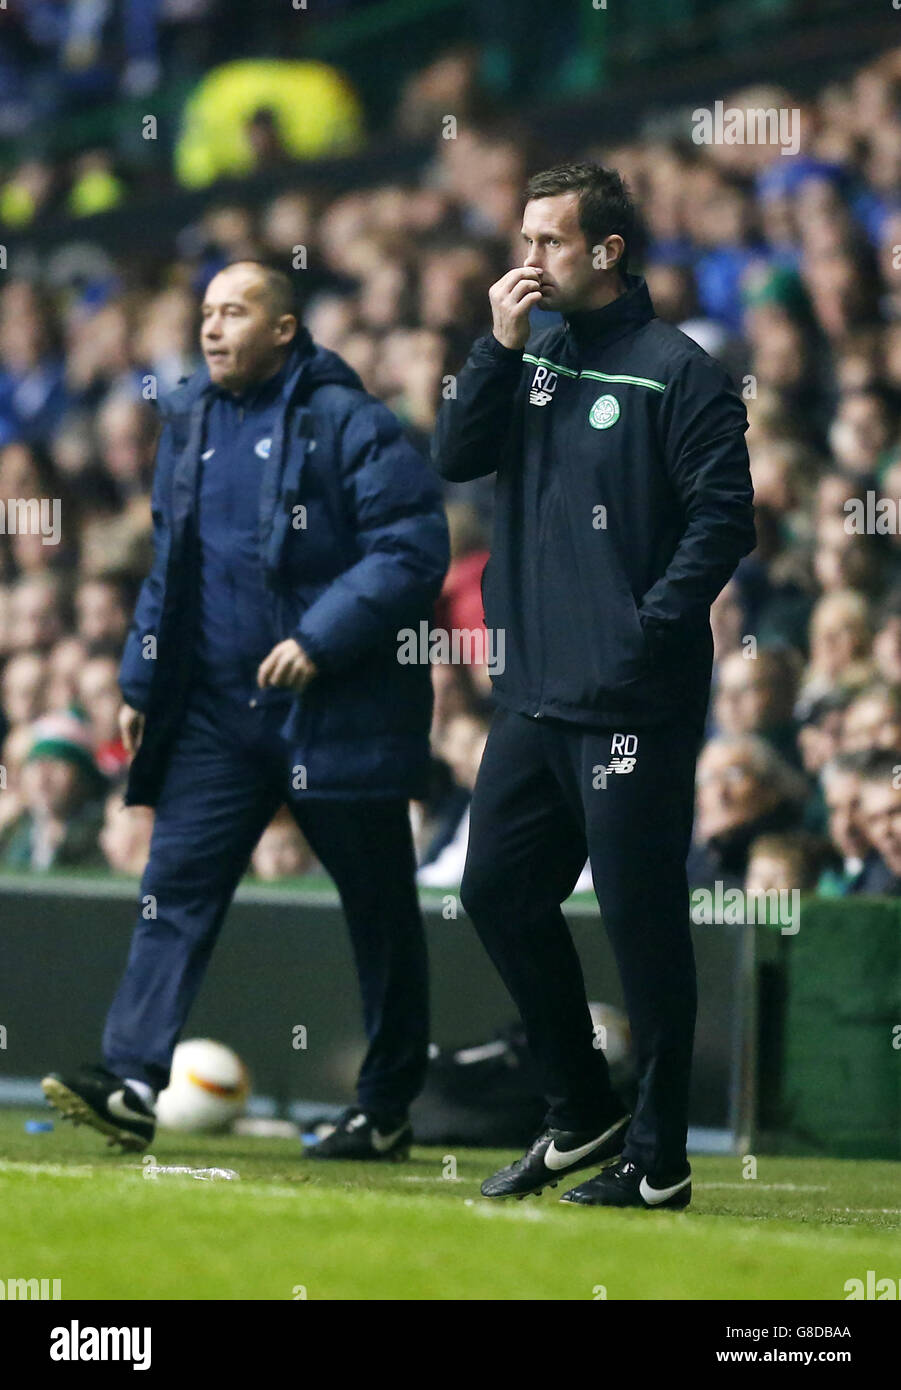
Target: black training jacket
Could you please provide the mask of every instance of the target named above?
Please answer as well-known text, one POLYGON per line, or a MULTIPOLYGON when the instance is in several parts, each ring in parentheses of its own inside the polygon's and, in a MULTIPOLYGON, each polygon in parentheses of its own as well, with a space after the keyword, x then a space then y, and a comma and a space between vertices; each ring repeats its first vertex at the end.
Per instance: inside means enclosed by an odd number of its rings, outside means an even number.
POLYGON ((432 461, 445 480, 465 481, 497 471, 494 535, 482 586, 486 625, 502 634, 503 667, 492 678, 498 704, 535 718, 554 717, 584 725, 645 724, 682 720, 701 727, 708 700, 712 659, 709 608, 742 557, 754 548, 753 496, 745 438, 747 414, 724 369, 682 332, 656 318, 644 280, 628 274, 625 293, 601 309, 568 314, 560 324, 532 336, 523 351, 507 349, 491 335, 477 340, 456 382, 456 397, 442 404, 432 442, 432 461))

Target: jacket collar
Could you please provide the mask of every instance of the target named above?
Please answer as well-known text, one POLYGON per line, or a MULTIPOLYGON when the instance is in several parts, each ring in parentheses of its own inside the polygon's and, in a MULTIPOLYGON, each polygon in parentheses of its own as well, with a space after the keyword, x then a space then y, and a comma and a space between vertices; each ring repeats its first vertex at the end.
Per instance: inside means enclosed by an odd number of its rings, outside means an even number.
MULTIPOLYGON (((200 398, 210 399, 218 389, 211 383, 208 369, 204 363, 172 393, 160 403, 161 414, 166 417, 189 413, 200 398)), ((289 399, 293 394, 303 373, 314 354, 314 344, 308 329, 303 325, 299 325, 296 337, 285 363, 278 376, 284 398, 289 399)))
POLYGON ((627 273, 624 277, 626 287, 625 292, 603 307, 596 309, 574 311, 564 315, 565 329, 568 338, 578 348, 603 346, 640 327, 654 318, 655 313, 645 280, 637 275, 627 273))
POLYGON ((238 407, 252 409, 280 396, 284 389, 290 374, 291 354, 288 354, 276 373, 265 380, 249 385, 243 392, 235 393, 222 386, 211 385, 211 396, 229 402, 238 407))

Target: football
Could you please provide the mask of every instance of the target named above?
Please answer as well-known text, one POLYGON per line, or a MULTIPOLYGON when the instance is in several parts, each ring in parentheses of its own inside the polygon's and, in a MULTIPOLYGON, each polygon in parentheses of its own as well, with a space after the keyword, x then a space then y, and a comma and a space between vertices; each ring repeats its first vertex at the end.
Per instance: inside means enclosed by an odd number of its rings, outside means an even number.
POLYGON ((169 1086, 158 1097, 156 1107, 157 1121, 161 1127, 188 1133, 211 1133, 224 1130, 243 1113, 250 1090, 249 1075, 242 1061, 231 1048, 206 1038, 180 1042, 174 1053, 169 1086))

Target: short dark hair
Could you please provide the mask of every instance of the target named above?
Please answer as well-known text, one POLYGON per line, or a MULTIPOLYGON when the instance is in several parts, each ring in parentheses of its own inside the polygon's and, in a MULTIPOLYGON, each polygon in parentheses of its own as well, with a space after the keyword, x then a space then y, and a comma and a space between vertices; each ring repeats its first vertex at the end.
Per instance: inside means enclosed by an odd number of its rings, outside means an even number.
POLYGON ((279 266, 269 261, 250 257, 240 257, 228 263, 227 269, 235 265, 245 264, 257 267, 263 274, 266 295, 277 317, 287 313, 293 315, 300 325, 301 315, 295 282, 289 274, 279 266))
POLYGON ((803 828, 767 833, 755 837, 750 846, 748 860, 756 855, 776 857, 789 857, 795 860, 798 868, 798 887, 801 892, 812 892, 823 871, 835 857, 828 839, 803 828))
POLYGON ((618 171, 590 162, 559 164, 532 176, 528 181, 525 191, 526 201, 572 192, 579 194, 579 224, 589 249, 603 241, 605 237, 615 234, 623 238, 626 247, 616 269, 623 273, 628 270, 629 252, 636 238, 636 211, 627 186, 618 171))

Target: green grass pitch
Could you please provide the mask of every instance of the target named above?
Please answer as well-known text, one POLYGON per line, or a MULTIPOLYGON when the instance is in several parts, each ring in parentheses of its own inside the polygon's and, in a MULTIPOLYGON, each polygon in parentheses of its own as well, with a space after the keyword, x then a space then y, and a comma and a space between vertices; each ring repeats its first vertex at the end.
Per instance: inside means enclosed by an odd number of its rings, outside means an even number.
POLYGON ((240 1173, 239 1181, 210 1183, 187 1177, 144 1178, 141 1156, 117 1154, 95 1133, 56 1124, 53 1133, 25 1134, 24 1121, 44 1113, 15 1109, 0 1112, 0 1278, 60 1278, 62 1299, 513 1299, 843 1299, 848 1278, 901 1277, 901 1188, 897 1163, 758 1157, 756 1180, 743 1179, 740 1158, 694 1158, 694 1201, 687 1213, 612 1212, 561 1205, 556 1199, 566 1186, 520 1202, 493 1204, 479 1197, 479 1181, 511 1154, 469 1150, 455 1151, 456 1178, 443 1150, 416 1147, 408 1164, 317 1164, 302 1157, 298 1143, 285 1139, 158 1135, 151 1150, 158 1164, 229 1167, 240 1173))

